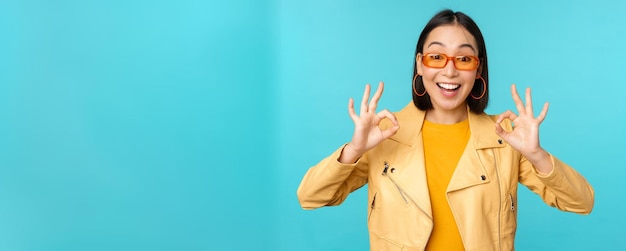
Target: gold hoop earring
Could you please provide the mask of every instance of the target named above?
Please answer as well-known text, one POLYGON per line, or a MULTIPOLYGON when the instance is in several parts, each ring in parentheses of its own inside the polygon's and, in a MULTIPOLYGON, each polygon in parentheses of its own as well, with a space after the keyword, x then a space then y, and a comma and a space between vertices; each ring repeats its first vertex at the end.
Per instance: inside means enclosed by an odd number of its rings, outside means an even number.
POLYGON ((478 100, 480 99, 485 95, 487 87, 486 82, 482 76, 480 76, 476 79, 480 79, 482 81, 483 85, 483 89, 481 95, 478 97, 477 97, 470 93, 470 95, 473 99, 478 100))
POLYGON ((421 93, 421 94, 416 91, 416 79, 419 75, 420 74, 416 74, 413 79, 412 85, 414 93, 418 96, 422 97, 423 96, 426 94, 426 90, 425 89, 423 93, 421 93))

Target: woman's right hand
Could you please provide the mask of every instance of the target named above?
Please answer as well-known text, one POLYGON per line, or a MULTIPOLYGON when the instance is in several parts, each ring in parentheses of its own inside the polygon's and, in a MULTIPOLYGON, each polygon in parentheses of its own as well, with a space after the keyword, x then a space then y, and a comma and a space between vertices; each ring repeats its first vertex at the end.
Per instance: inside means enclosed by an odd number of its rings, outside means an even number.
POLYGON ((354 100, 350 98, 348 106, 349 114, 355 125, 355 130, 351 142, 345 146, 338 160, 342 163, 355 163, 363 154, 377 145, 384 140, 394 135, 399 130, 399 125, 395 116, 387 110, 383 110, 377 113, 376 112, 378 102, 383 93, 384 83, 380 82, 375 94, 373 96, 371 101, 369 101, 370 91, 371 88, 369 84, 366 85, 360 108, 360 114, 356 115, 354 107, 354 100), (394 125, 386 130, 382 130, 379 126, 380 122, 387 117, 394 125))

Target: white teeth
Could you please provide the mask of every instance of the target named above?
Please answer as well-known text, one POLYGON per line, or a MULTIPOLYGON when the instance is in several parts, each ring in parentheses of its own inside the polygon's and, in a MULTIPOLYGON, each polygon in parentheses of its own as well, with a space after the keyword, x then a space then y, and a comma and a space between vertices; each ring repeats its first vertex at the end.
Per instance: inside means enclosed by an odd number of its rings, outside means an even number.
POLYGON ((439 83, 437 83, 438 86, 445 89, 450 90, 454 90, 460 87, 460 85, 458 84, 439 83))

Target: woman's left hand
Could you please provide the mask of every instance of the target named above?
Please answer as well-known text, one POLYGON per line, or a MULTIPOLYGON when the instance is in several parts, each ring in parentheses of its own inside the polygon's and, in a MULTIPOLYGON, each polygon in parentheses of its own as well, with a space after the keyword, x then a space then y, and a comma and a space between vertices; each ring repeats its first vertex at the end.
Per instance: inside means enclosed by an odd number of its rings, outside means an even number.
POLYGON ((518 93, 515 85, 511 85, 511 94, 517 108, 519 115, 509 110, 501 114, 496 121, 496 133, 515 149, 532 162, 539 171, 550 171, 551 168, 543 170, 536 164, 542 164, 549 160, 549 156, 545 150, 541 148, 539 141, 539 126, 543 121, 547 114, 549 103, 545 103, 541 112, 536 118, 534 115, 530 87, 525 90, 525 105, 522 101, 518 93), (514 127, 512 131, 507 131, 502 128, 501 123, 504 119, 509 119, 514 123, 514 127))

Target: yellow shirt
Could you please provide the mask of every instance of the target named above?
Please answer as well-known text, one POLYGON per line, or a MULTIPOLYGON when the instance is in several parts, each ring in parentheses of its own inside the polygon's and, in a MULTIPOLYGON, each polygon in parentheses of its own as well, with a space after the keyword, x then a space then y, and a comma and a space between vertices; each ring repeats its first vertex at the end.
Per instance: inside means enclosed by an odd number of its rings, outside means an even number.
POLYGON ((468 119, 458 123, 449 125, 443 124, 436 124, 425 120, 422 127, 426 173, 433 216, 434 227, 427 245, 426 250, 444 250, 448 251, 459 250, 464 250, 462 240, 455 220, 447 200, 446 194, 446 190, 449 183, 460 158, 469 140, 470 134, 468 119))

